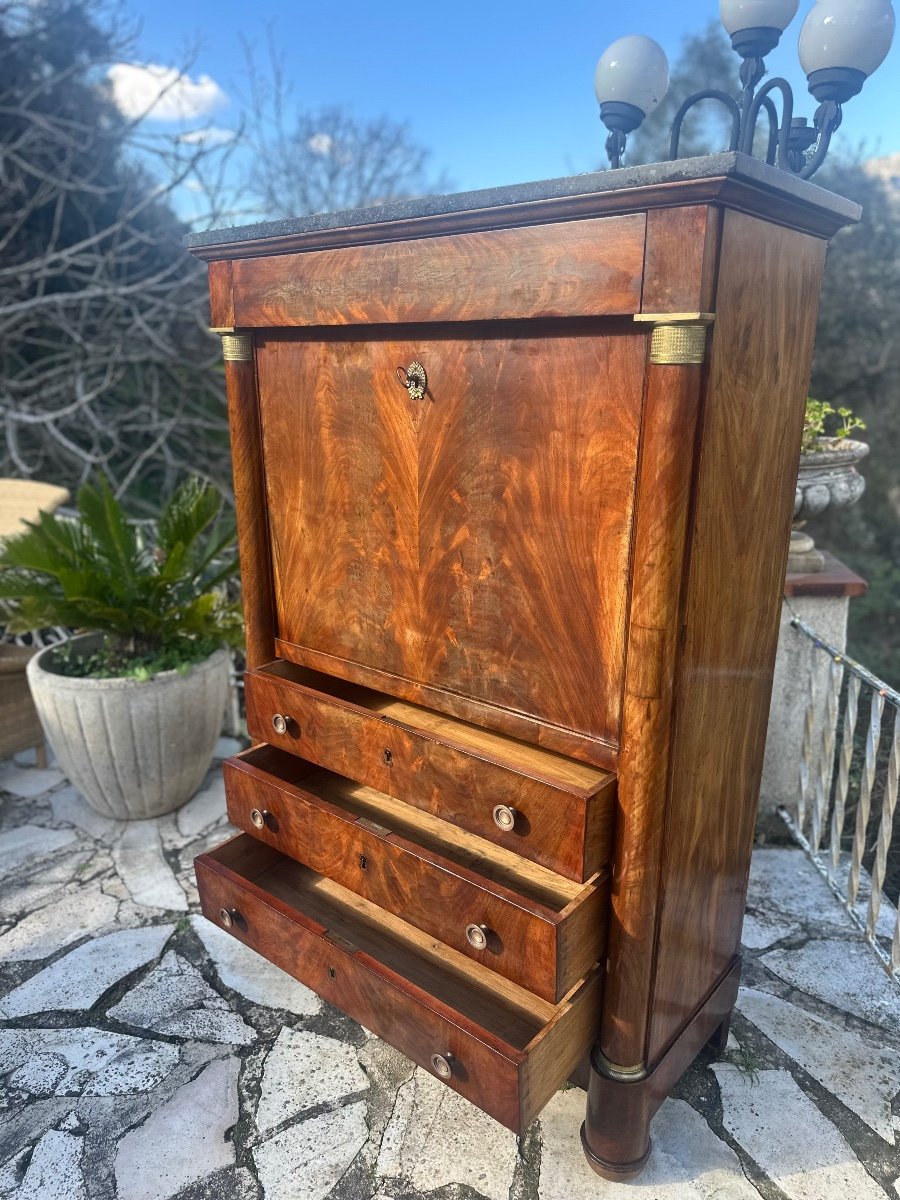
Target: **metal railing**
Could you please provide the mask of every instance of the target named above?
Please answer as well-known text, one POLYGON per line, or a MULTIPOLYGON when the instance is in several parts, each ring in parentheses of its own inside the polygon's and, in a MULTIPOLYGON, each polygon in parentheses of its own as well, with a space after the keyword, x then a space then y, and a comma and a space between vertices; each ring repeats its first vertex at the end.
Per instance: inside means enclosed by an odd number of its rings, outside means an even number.
POLYGON ((778 809, 796 841, 805 849, 893 979, 900 984, 900 914, 897 909, 900 886, 900 814, 897 807, 900 772, 900 694, 846 654, 832 646, 801 618, 793 617, 792 628, 810 644, 810 690, 804 724, 796 810, 778 809))

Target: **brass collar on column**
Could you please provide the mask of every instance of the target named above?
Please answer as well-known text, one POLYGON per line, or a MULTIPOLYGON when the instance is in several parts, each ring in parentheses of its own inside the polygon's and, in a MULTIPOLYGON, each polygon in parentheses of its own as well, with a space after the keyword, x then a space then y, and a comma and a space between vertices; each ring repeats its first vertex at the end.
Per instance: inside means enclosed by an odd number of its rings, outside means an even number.
POLYGON ((670 314, 638 314, 633 318, 637 322, 653 324, 650 352, 650 362, 655 365, 686 365, 703 363, 706 356, 707 328, 715 320, 714 313, 674 313, 670 314))
POLYGON ((224 362, 249 362, 253 360, 253 350, 252 335, 248 333, 237 333, 234 329, 222 328, 214 328, 210 331, 220 335, 221 339, 224 362))

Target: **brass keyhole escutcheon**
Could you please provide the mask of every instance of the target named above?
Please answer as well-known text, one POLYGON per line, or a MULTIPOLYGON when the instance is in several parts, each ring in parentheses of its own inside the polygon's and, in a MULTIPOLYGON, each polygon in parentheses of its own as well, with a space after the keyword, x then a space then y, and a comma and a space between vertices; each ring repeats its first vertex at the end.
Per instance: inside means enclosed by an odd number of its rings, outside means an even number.
POLYGON ((426 394, 428 381, 427 373, 423 365, 419 361, 414 361, 406 368, 397 368, 397 375, 401 384, 408 392, 411 399, 416 400, 423 400, 426 394))

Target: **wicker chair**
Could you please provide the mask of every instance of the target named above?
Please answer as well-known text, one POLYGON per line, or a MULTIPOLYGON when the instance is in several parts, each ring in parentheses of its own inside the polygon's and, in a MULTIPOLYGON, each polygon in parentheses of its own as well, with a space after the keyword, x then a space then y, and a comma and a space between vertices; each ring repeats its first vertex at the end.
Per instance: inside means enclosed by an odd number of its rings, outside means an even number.
MULTIPOLYGON (((30 693, 25 672, 28 660, 41 649, 40 645, 22 645, 0 640, 0 759, 35 746, 38 766, 46 765, 46 751, 43 732, 30 693)), ((24 520, 35 520, 41 511, 53 511, 69 499, 67 489, 42 483, 15 479, 0 479, 0 539, 20 531, 24 520)))

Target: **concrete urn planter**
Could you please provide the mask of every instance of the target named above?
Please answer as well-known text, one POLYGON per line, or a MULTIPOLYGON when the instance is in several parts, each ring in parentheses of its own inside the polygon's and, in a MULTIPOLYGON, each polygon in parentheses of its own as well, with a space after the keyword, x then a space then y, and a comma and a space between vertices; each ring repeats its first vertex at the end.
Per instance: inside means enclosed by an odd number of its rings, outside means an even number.
MULTIPOLYGON (((803 522, 822 513, 828 508, 847 507, 857 502, 865 492, 866 483, 856 466, 869 454, 869 445, 858 441, 845 439, 818 438, 821 450, 801 455, 795 494, 794 522, 803 522)), ((789 573, 817 572, 824 568, 824 557, 815 547, 813 539, 796 527, 792 532, 788 569, 789 573)))
MULTIPOLYGON (((221 729, 229 681, 229 654, 222 648, 184 674, 171 670, 144 681, 118 678, 81 678, 57 674, 52 668, 59 647, 49 647, 28 662, 27 676, 43 729, 64 773, 98 813, 117 819, 140 819, 158 816, 176 809, 195 793, 208 770, 221 729)), ((94 634, 85 636, 86 646, 98 640, 94 634)))

